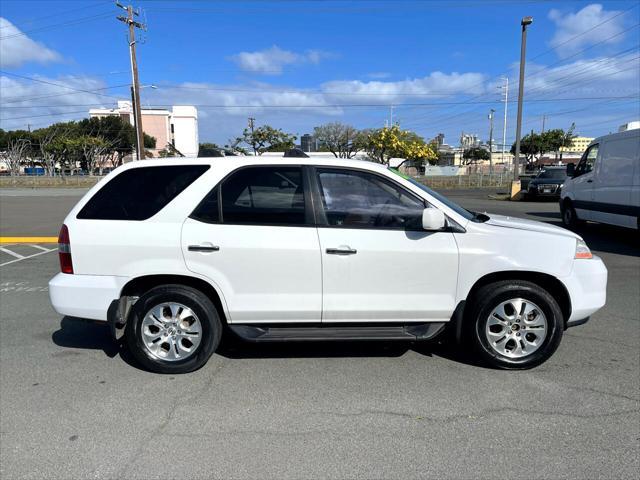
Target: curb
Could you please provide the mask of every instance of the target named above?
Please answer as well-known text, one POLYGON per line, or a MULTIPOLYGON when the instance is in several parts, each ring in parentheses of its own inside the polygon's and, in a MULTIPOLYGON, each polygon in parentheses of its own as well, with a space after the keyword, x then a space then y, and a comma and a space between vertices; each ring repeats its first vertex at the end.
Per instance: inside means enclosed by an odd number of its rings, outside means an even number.
POLYGON ((0 237, 0 244, 21 244, 44 243, 58 243, 58 238, 56 237, 35 236, 31 237, 25 237, 21 236, 19 237, 0 237))

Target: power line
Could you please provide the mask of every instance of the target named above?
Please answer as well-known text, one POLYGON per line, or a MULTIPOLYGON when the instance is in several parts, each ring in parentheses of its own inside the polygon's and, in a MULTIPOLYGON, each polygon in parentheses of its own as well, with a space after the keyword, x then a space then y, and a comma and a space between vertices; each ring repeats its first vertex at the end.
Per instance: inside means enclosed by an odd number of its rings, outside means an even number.
POLYGON ((80 24, 85 22, 108 17, 112 15, 108 13, 104 13, 102 14, 94 15, 56 24, 54 24, 20 32, 0 37, 0 40, 4 40, 16 37, 23 36, 36 32, 53 29, 66 26, 80 24))
MULTIPOLYGON (((79 92, 71 91, 73 92, 69 92, 57 94, 45 95, 33 97, 29 96, 17 97, 9 97, 10 101, 0 103, 1 108, 24 108, 23 106, 17 107, 6 107, 7 104, 19 103, 27 101, 70 95, 74 94, 79 92)), ((94 92, 112 89, 126 87, 130 87, 130 84, 126 84, 116 85, 87 90, 87 92, 96 93, 94 92)), ((113 96, 109 97, 116 99, 119 97, 113 96)))
MULTIPOLYGON (((214 104, 196 104, 192 106, 199 108, 214 108, 227 109, 231 108, 254 109, 260 109, 264 108, 275 109, 306 109, 329 108, 388 108, 387 104, 306 104, 274 105, 265 104, 261 105, 236 105, 214 104)), ((630 96, 617 96, 564 98, 560 99, 532 99, 527 101, 532 102, 546 102, 569 101, 598 100, 605 99, 614 100, 638 98, 634 95, 630 96)), ((3 118, 0 121, 7 121, 27 118, 47 116, 53 116, 78 113, 86 113, 86 110, 55 113, 48 114, 3 118)), ((443 105, 447 104, 452 105, 462 104, 467 102, 448 102, 444 103, 414 103, 396 104, 393 106, 406 106, 419 107, 426 106, 443 105)), ((474 103, 481 104, 490 104, 495 102, 484 101, 474 103)), ((167 104, 158 105, 166 107, 172 106, 167 104)), ((89 104, 85 106, 96 105, 94 104, 89 104)), ((513 103, 513 100, 508 103, 513 103)))
POLYGON ((76 91, 77 92, 90 93, 95 95, 108 97, 113 98, 118 98, 111 95, 103 94, 99 93, 95 93, 95 91, 74 88, 69 86, 48 81, 40 79, 34 77, 30 77, 17 74, 0 70, 0 74, 9 75, 11 76, 28 80, 35 82, 51 85, 76 91))
MULTIPOLYGON (((36 17, 35 19, 23 20, 19 23, 30 23, 39 22, 39 21, 61 16, 81 10, 94 8, 100 6, 106 6, 112 3, 111 1, 107 2, 102 1, 94 4, 78 7, 71 9, 40 17, 36 17)), ((0 26, 0 30, 11 27, 11 26, 15 26, 12 21, 12 25, 8 25, 0 26)))
MULTIPOLYGON (((540 74, 540 72, 547 70, 551 67, 560 63, 565 62, 568 58, 572 58, 580 54, 608 41, 621 35, 634 28, 638 27, 640 23, 638 23, 622 31, 608 37, 588 47, 582 49, 569 56, 548 65, 536 71, 534 75, 530 75, 525 79, 529 81, 536 76, 540 74)), ((475 96, 468 100, 473 100, 487 95, 489 93, 483 93, 475 96)), ((504 72, 500 74, 489 78, 487 82, 500 76, 508 72, 504 72)), ((472 111, 468 110, 455 115, 457 116, 464 115, 472 111)), ((484 85, 485 81, 471 87, 473 88, 484 85)), ((602 24, 603 22, 587 30, 588 31, 592 30, 602 24)), ((546 51, 532 58, 537 58, 548 52, 546 51)), ((638 5, 634 5, 625 11, 625 12, 633 8, 638 5)), ((570 40, 574 39, 580 35, 572 37, 570 40)), ((422 119, 426 117, 421 117, 416 120, 422 119)))

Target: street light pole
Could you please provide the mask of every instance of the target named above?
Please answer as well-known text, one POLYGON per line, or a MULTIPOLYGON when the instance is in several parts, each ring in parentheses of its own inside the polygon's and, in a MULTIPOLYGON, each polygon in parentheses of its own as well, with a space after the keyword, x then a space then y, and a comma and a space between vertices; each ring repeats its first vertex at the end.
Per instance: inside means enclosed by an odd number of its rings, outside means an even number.
POLYGON ((528 16, 523 18, 521 22, 522 29, 521 48, 518 101, 516 135, 516 141, 514 159, 514 182, 519 179, 520 143, 521 139, 522 115, 524 88, 525 62, 526 50, 526 42, 527 26, 533 22, 533 17, 528 16))
POLYGON ((503 169, 504 167, 505 157, 506 141, 507 119, 508 92, 509 84, 509 78, 505 76, 505 85, 503 88, 505 89, 504 106, 504 113, 503 132, 502 153, 502 157, 503 169))
POLYGON ((489 173, 492 174, 493 172, 492 154, 493 146, 493 122, 495 110, 490 108, 490 112, 488 117, 490 122, 489 143, 489 173))

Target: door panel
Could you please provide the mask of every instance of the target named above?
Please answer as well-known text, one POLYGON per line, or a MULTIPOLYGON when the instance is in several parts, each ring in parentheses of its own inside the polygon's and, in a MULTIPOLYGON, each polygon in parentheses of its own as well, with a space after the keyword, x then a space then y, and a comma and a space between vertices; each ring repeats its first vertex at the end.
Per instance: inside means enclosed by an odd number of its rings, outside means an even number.
POLYGON ((452 232, 426 232, 421 229, 422 213, 426 205, 424 201, 382 175, 350 169, 317 168, 314 189, 320 209, 319 216, 324 225, 318 228, 322 258, 323 286, 323 322, 383 322, 448 321, 454 309, 458 268, 458 250, 452 232))
POLYGON ((294 322, 321 322, 321 281, 320 252, 316 229, 312 227, 293 227, 209 224, 188 218, 182 228, 182 248, 187 267, 192 271, 213 280, 220 288, 225 298, 232 323, 294 322), (188 245, 206 245, 220 247, 218 251, 206 252, 188 251, 188 245))
POLYGON ((577 167, 573 182, 574 200, 576 212, 579 218, 583 220, 591 220, 593 215, 590 207, 593 201, 593 188, 595 180, 595 165, 598 157, 599 145, 596 144, 589 147, 585 152, 577 167))
POLYGON ((225 297, 230 316, 229 321, 235 323, 321 322, 322 275, 319 243, 302 168, 297 165, 243 167, 234 172, 211 191, 182 226, 182 249, 187 266, 192 271, 207 277, 217 284, 225 297))
POLYGON ((398 322, 421 321, 448 321, 454 311, 458 268, 458 251, 452 232, 428 232, 331 228, 318 228, 323 262, 323 322, 398 322), (349 247, 357 253, 345 255, 327 253, 327 249, 349 247))
POLYGON ((634 170, 634 165, 637 161, 639 153, 638 137, 625 137, 606 141, 601 147, 600 156, 596 165, 596 180, 593 191, 593 202, 599 209, 592 212, 592 220, 627 227, 635 227, 637 222, 635 216, 623 214, 623 212, 616 212, 616 207, 625 207, 632 205, 631 198, 634 170))

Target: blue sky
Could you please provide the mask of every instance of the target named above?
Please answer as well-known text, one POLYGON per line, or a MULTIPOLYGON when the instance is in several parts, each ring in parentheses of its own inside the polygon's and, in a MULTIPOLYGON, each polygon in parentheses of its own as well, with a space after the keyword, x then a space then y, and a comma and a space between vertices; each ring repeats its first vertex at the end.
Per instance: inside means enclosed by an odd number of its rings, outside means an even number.
MULTIPOLYGON (((394 121, 430 139, 442 131, 448 144, 457 145, 462 131, 488 138, 488 110, 496 109, 494 138, 501 143, 504 105, 501 101, 502 76, 510 77, 510 100, 515 100, 520 43, 520 19, 527 14, 535 18, 529 31, 524 131, 539 130, 546 114, 546 128, 566 128, 575 121, 578 134, 595 136, 617 130, 620 124, 640 118, 638 95, 640 84, 640 4, 636 1, 562 1, 454 0, 384 1, 214 1, 210 2, 142 1, 135 3, 149 29, 141 34, 138 53, 142 84, 155 84, 158 89, 143 88, 144 106, 191 104, 198 106, 201 140, 222 143, 241 133, 249 117, 299 135, 311 131, 316 125, 337 120, 361 128, 384 126, 393 104, 394 121)), ((110 107, 129 96, 130 68, 124 25, 114 18, 123 13, 111 1, 31 1, 3 0, 0 6, 0 127, 8 129, 45 126, 56 121, 84 118, 89 107, 110 107)), ((508 103, 507 142, 514 140, 516 103, 508 103)))

